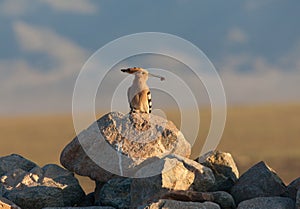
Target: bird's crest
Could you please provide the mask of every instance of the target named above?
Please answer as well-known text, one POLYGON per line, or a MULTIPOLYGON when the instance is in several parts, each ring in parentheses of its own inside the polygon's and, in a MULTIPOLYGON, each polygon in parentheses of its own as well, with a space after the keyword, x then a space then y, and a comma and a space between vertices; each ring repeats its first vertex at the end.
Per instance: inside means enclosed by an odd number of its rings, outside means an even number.
POLYGON ((139 71, 144 70, 144 69, 136 67, 132 67, 134 68, 121 69, 122 72, 127 72, 125 73, 133 74, 139 71))
POLYGON ((153 77, 161 78, 160 79, 161 81, 165 80, 165 78, 159 75, 157 75, 150 73, 146 70, 142 68, 136 67, 132 67, 134 68, 121 69, 122 72, 125 72, 131 74, 135 74, 137 72, 143 72, 153 77))

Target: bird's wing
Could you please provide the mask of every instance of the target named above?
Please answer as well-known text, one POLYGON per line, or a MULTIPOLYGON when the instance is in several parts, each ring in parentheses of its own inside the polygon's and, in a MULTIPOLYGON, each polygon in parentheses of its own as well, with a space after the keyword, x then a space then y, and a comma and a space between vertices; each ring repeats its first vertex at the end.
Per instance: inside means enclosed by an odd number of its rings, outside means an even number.
POLYGON ((141 112, 141 108, 140 95, 138 92, 137 94, 133 96, 130 103, 131 111, 132 112, 141 112))
POLYGON ((140 103, 140 110, 143 112, 147 113, 151 113, 152 104, 151 99, 151 94, 149 90, 150 89, 146 89, 144 90, 139 93, 140 103))
MULTIPOLYGON (((146 90, 143 90, 134 95, 131 100, 130 103, 131 112, 149 113, 151 113, 151 95, 149 89, 144 89, 146 90)), ((129 93, 129 101, 131 97, 131 93, 129 93)))

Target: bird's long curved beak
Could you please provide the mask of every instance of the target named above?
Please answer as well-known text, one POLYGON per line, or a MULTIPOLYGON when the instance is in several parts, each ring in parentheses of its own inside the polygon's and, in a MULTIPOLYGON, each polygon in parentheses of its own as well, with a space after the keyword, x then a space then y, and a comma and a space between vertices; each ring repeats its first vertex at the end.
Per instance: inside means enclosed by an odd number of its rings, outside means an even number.
POLYGON ((147 74, 150 75, 150 76, 160 78, 161 81, 164 81, 166 79, 163 77, 155 74, 149 73, 147 74))

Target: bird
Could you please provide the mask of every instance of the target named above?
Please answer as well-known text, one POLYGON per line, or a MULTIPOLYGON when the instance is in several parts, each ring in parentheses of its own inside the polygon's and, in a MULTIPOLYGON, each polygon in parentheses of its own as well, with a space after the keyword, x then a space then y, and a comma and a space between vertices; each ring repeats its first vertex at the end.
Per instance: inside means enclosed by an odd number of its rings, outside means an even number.
POLYGON ((161 76, 150 73, 145 69, 137 67, 131 67, 133 68, 121 69, 122 72, 126 73, 133 74, 135 77, 132 84, 129 88, 127 92, 127 95, 130 108, 130 113, 145 113, 150 114, 152 110, 152 106, 151 93, 149 88, 146 82, 147 82, 149 76, 160 78, 161 81, 165 80, 165 78, 161 76))

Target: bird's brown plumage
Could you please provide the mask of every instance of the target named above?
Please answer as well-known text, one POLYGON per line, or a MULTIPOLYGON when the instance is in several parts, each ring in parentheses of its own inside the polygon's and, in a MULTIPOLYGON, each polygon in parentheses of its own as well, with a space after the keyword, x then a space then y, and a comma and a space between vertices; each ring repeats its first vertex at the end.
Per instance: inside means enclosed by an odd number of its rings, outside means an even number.
MULTIPOLYGON (((124 72, 135 75, 132 85, 128 90, 127 94, 128 96, 128 101, 130 105, 131 112, 140 113, 151 113, 152 107, 151 93, 148 86, 146 82, 148 79, 148 75, 149 75, 148 71, 142 68, 141 68, 133 67, 135 68, 121 69, 122 72, 124 72)), ((156 75, 150 74, 151 75, 155 77, 159 77, 162 81, 164 78, 156 75)))

